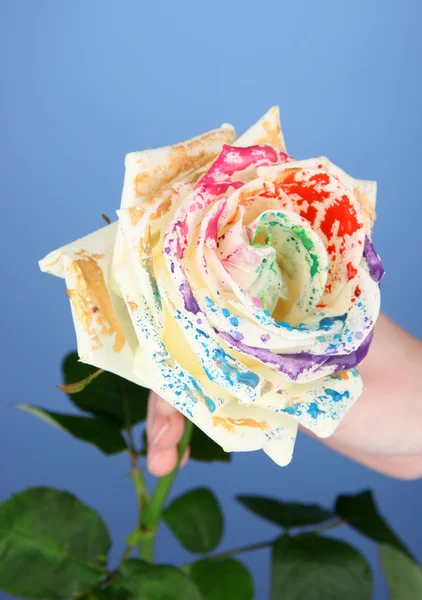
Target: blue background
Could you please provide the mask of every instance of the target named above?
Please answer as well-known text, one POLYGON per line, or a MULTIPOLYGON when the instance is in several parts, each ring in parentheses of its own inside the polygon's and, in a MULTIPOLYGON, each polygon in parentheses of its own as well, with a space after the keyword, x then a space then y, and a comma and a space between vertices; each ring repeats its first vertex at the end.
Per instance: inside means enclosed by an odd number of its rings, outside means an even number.
MULTIPOLYGON (((62 282, 38 272, 37 260, 51 250, 102 226, 101 212, 112 216, 119 206, 125 152, 169 144, 231 121, 241 133, 273 104, 279 104, 288 150, 298 158, 325 154, 356 177, 377 179, 380 187, 375 241, 387 271, 383 284, 383 310, 416 335, 422 336, 420 309, 421 195, 414 183, 420 180, 421 151, 422 121, 421 34, 422 5, 418 0, 286 1, 143 2, 134 0, 0 0, 1 90, 0 188, 2 215, 1 251, 2 261, 1 327, 2 367, 0 433, 1 499, 29 485, 49 485, 70 490, 98 510, 108 523, 115 543, 112 556, 116 560, 135 521, 135 504, 125 455, 106 460, 98 451, 11 407, 12 402, 27 401, 60 410, 70 410, 67 399, 53 386, 60 381, 59 364, 64 354, 75 347, 73 326, 62 282)), ((191 464, 179 475, 173 495, 197 484, 215 488, 225 508, 226 528, 222 549, 274 536, 274 528, 237 507, 232 497, 238 493, 258 493, 330 505, 337 492, 353 492, 372 486, 382 510, 418 558, 422 560, 422 481, 404 482, 377 475, 301 435, 292 465, 281 470, 261 453, 235 455, 232 466, 191 464)), ((243 556, 255 575, 258 600, 268 599, 269 552, 261 551, 243 556)), ((387 598, 374 546, 346 529, 337 532, 364 551, 376 571, 376 599, 387 598)), ((159 560, 183 562, 189 558, 163 526, 158 536, 159 560)))

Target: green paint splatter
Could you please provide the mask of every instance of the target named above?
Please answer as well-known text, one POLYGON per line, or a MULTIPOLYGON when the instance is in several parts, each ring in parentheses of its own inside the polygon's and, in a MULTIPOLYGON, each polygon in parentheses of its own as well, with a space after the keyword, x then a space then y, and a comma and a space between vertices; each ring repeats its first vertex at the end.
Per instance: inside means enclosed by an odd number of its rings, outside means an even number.
POLYGON ((318 258, 316 255, 312 254, 310 254, 310 257, 312 261, 312 264, 310 269, 310 273, 312 277, 318 272, 319 268, 319 263, 318 258))
POLYGON ((304 228, 297 226, 299 225, 293 225, 291 228, 293 232, 301 241, 306 250, 312 250, 314 246, 313 241, 308 237, 307 233, 304 228))

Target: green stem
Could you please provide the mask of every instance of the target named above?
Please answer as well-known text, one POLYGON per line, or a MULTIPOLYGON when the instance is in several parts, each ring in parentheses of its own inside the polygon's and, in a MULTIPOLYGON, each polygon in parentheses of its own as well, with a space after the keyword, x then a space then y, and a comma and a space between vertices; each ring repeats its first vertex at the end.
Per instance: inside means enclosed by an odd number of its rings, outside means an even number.
MULTIPOLYGON (((131 471, 131 475, 137 499, 138 515, 138 529, 142 531, 143 530, 142 517, 143 513, 148 507, 150 500, 146 483, 142 471, 138 465, 138 455, 134 452, 130 450, 131 471)), ((149 539, 140 539, 137 545, 140 558, 152 563, 153 557, 153 540, 149 539)))
POLYGON ((253 544, 239 547, 226 551, 208 556, 207 559, 218 559, 230 557, 230 556, 248 552, 259 550, 273 545, 275 541, 274 539, 273 539, 253 544))
MULTIPOLYGON (((121 392, 122 405, 125 422, 125 429, 128 440, 128 450, 130 458, 131 471, 131 475, 137 499, 138 515, 138 529, 142 532, 142 515, 148 505, 150 500, 147 486, 143 475, 143 471, 139 468, 138 462, 139 454, 137 451, 132 432, 130 421, 129 409, 124 385, 122 385, 121 392)), ((153 540, 145 539, 141 539, 137 544, 140 557, 150 562, 153 560, 153 540)), ((130 553, 131 549, 129 545, 124 554, 124 558, 130 553)))
POLYGON ((149 496, 147 486, 142 471, 139 467, 137 463, 137 457, 131 454, 131 475, 138 503, 138 509, 139 511, 143 510, 149 501, 149 496))
POLYGON ((186 419, 184 433, 178 447, 178 458, 176 466, 173 471, 164 477, 160 478, 152 494, 150 501, 144 510, 141 525, 142 531, 150 532, 153 536, 151 540, 145 540, 154 542, 154 538, 158 527, 165 501, 170 491, 179 468, 184 453, 190 442, 192 435, 194 425, 190 420, 186 419))
MULTIPOLYGON (((207 556, 208 560, 227 558, 239 554, 259 550, 273 545, 276 539, 272 539, 266 541, 239 547, 226 551, 207 556)), ((312 529, 309 533, 317 533, 317 534, 334 529, 346 523, 347 522, 341 519, 336 519, 325 524, 318 528, 312 529)), ((191 565, 187 564, 182 568, 188 573, 191 565)), ((284 532, 287 533, 287 527, 284 532)))
POLYGON ((313 529, 311 533, 316 533, 318 534, 334 529, 347 523, 346 521, 340 518, 322 525, 321 527, 313 529))

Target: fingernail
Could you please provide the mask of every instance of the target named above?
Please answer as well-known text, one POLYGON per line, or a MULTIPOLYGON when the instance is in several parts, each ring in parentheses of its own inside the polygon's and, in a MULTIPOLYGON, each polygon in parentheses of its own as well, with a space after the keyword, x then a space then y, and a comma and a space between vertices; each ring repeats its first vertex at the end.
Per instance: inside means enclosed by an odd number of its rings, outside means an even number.
POLYGON ((167 419, 163 422, 160 418, 154 425, 151 431, 151 436, 150 441, 151 445, 157 445, 159 441, 168 430, 170 426, 170 424, 167 419))

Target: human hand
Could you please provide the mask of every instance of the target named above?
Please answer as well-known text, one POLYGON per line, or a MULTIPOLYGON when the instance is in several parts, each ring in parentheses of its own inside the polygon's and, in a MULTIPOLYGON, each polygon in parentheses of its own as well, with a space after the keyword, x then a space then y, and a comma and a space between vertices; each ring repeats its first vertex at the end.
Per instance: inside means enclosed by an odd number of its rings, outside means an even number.
MULTIPOLYGON (((385 315, 381 313, 375 329, 374 339, 368 355, 360 367, 365 386, 363 394, 342 421, 333 435, 321 441, 331 448, 372 469, 393 477, 408 479, 420 477, 422 473, 422 400, 421 389, 422 343, 402 329, 385 315)), ((150 446, 148 454, 148 468, 153 475, 161 476, 169 472, 175 467, 177 459, 177 444, 183 434, 184 418, 173 407, 152 393, 149 403, 147 433, 150 446)), ((308 430, 301 428, 306 434, 313 435, 308 430)), ((188 460, 184 455, 183 464, 188 460)))
POLYGON ((414 479, 422 476, 422 399, 421 386, 422 346, 420 341, 400 327, 382 312, 375 327, 375 335, 367 357, 359 367, 364 383, 365 388, 361 397, 352 407, 332 436, 322 441, 331 448, 372 469, 393 477, 405 479, 414 479))
MULTIPOLYGON (((148 408, 146 432, 148 443, 147 466, 149 472, 157 477, 161 477, 169 473, 176 467, 177 461, 177 446, 183 434, 184 428, 184 417, 180 412, 154 392, 150 392, 148 403, 148 408)), ((187 449, 181 461, 181 468, 187 462, 189 454, 189 449, 187 449)))

